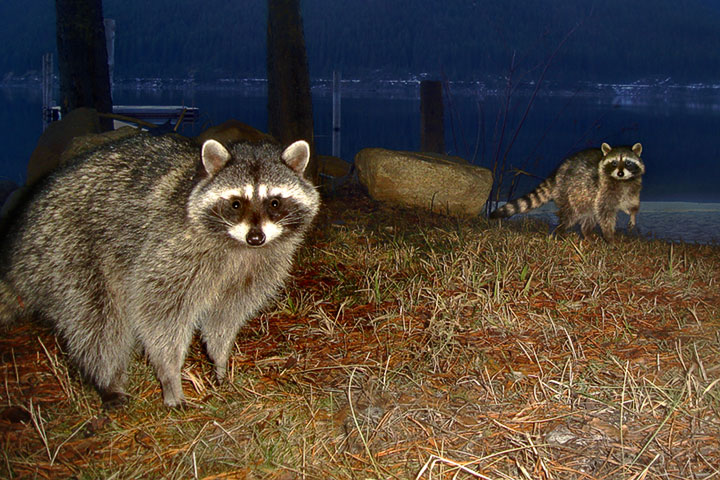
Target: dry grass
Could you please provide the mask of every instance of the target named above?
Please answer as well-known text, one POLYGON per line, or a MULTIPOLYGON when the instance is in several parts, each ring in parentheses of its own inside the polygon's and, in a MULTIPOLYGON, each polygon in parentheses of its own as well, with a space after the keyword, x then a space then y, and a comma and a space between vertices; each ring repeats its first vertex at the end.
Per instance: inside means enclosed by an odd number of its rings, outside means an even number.
POLYGON ((163 408, 158 384, 145 361, 134 362, 131 373, 131 404, 121 411, 104 412, 93 389, 82 384, 48 329, 35 324, 19 324, 1 338, 0 478, 73 478, 340 479, 720 479, 720 247, 671 244, 624 237, 611 246, 599 240, 581 241, 575 236, 548 238, 546 225, 510 222, 500 226, 480 220, 460 221, 379 206, 359 195, 328 201, 318 229, 301 255, 284 299, 241 331, 231 362, 229 383, 217 387, 210 378, 211 368, 199 344, 194 344, 184 370, 184 389, 191 405, 179 411, 163 408))

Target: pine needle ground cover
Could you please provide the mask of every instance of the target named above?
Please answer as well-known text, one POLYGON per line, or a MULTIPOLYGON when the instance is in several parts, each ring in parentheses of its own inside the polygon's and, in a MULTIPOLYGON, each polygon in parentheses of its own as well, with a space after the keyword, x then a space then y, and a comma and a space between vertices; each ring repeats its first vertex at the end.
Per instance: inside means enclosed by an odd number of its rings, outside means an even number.
POLYGON ((183 370, 183 386, 189 404, 180 410, 163 408, 159 383, 140 352, 130 368, 130 403, 120 410, 104 411, 95 390, 84 384, 51 331, 37 321, 16 323, 0 337, 0 478, 404 479, 720 479, 720 246, 663 243, 623 235, 613 244, 572 234, 549 237, 547 225, 530 221, 490 223, 482 219, 460 220, 382 206, 357 193, 326 201, 320 221, 299 256, 284 295, 240 332, 230 362, 228 383, 216 385, 200 341, 194 342, 183 370))

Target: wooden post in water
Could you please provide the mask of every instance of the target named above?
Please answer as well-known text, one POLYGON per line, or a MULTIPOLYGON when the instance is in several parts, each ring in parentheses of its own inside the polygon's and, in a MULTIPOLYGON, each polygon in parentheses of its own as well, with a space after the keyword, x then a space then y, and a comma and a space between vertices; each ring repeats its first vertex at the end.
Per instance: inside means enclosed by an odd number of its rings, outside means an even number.
POLYGON ((341 144, 341 73, 337 71, 333 71, 333 101, 332 124, 332 156, 340 158, 341 144))
POLYGON ((420 87, 421 105, 421 134, 420 149, 421 151, 437 153, 445 153, 444 136, 444 117, 442 93, 442 82, 425 80, 427 81, 421 81, 420 87))
POLYGON ((311 88, 300 6, 300 0, 267 0, 268 10, 267 38, 268 100, 268 132, 284 145, 288 145, 296 140, 303 139, 310 143, 311 157, 304 176, 315 184, 319 186, 319 174, 314 142, 311 88))
MULTIPOLYGON (((63 114, 81 107, 95 108, 99 113, 113 113, 113 108, 110 87, 105 31, 103 19, 102 0, 55 0, 56 33, 58 57, 58 66, 60 85, 60 97, 59 101, 63 114)), ((100 127, 106 131, 113 129, 113 122, 111 118, 100 117, 100 127)))

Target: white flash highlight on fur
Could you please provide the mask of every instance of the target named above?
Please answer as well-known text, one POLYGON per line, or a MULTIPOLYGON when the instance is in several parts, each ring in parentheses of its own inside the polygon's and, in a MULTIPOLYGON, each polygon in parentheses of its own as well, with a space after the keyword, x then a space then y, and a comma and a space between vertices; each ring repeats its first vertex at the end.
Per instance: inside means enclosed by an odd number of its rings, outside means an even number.
POLYGON ((212 193, 217 197, 222 198, 228 200, 234 198, 244 197, 250 199, 252 198, 253 192, 251 185, 247 185, 244 190, 236 189, 230 189, 222 191, 219 195, 212 193), (248 187, 250 188, 248 191, 248 187))
POLYGON ((273 187, 270 191, 270 195, 274 197, 278 196, 282 198, 287 198, 291 196, 292 196, 292 187, 284 186, 280 186, 276 187, 273 187))
POLYGON ((270 221, 267 221, 262 224, 262 230, 266 237, 266 243, 272 242, 276 238, 282 234, 283 230, 282 226, 270 221))
MULTIPOLYGON (((247 236, 250 230, 250 222, 244 221, 238 224, 237 224, 228 230, 229 235, 236 240, 244 244, 247 244, 247 236)), ((265 240, 264 245, 279 237, 283 232, 282 226, 270 221, 264 221, 261 226, 262 231, 265 235, 265 240)))
POLYGON ((240 223, 233 226, 228 232, 231 237, 240 242, 244 244, 247 243, 247 235, 250 229, 250 225, 244 221, 240 223))
POLYGON ((291 198, 289 197, 297 198, 302 204, 307 205, 312 205, 313 201, 300 187, 293 185, 279 185, 270 189, 270 196, 272 197, 291 198))
POLYGON ((268 187, 264 184, 260 184, 258 187, 258 194, 261 199, 267 198, 268 187))

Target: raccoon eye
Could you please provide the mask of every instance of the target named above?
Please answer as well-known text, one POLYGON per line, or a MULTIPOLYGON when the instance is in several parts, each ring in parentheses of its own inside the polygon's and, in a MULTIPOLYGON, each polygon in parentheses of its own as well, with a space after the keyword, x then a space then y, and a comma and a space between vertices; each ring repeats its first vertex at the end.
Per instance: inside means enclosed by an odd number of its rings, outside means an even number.
POLYGON ((614 161, 611 161, 610 165, 613 167, 617 167, 618 163, 616 160, 612 160, 614 161))
POLYGON ((231 205, 233 209, 239 209, 240 207, 241 206, 239 201, 238 200, 234 200, 231 205))
POLYGON ((273 198, 270 202, 270 207, 274 209, 275 209, 279 208, 280 204, 280 202, 277 198, 273 198))

